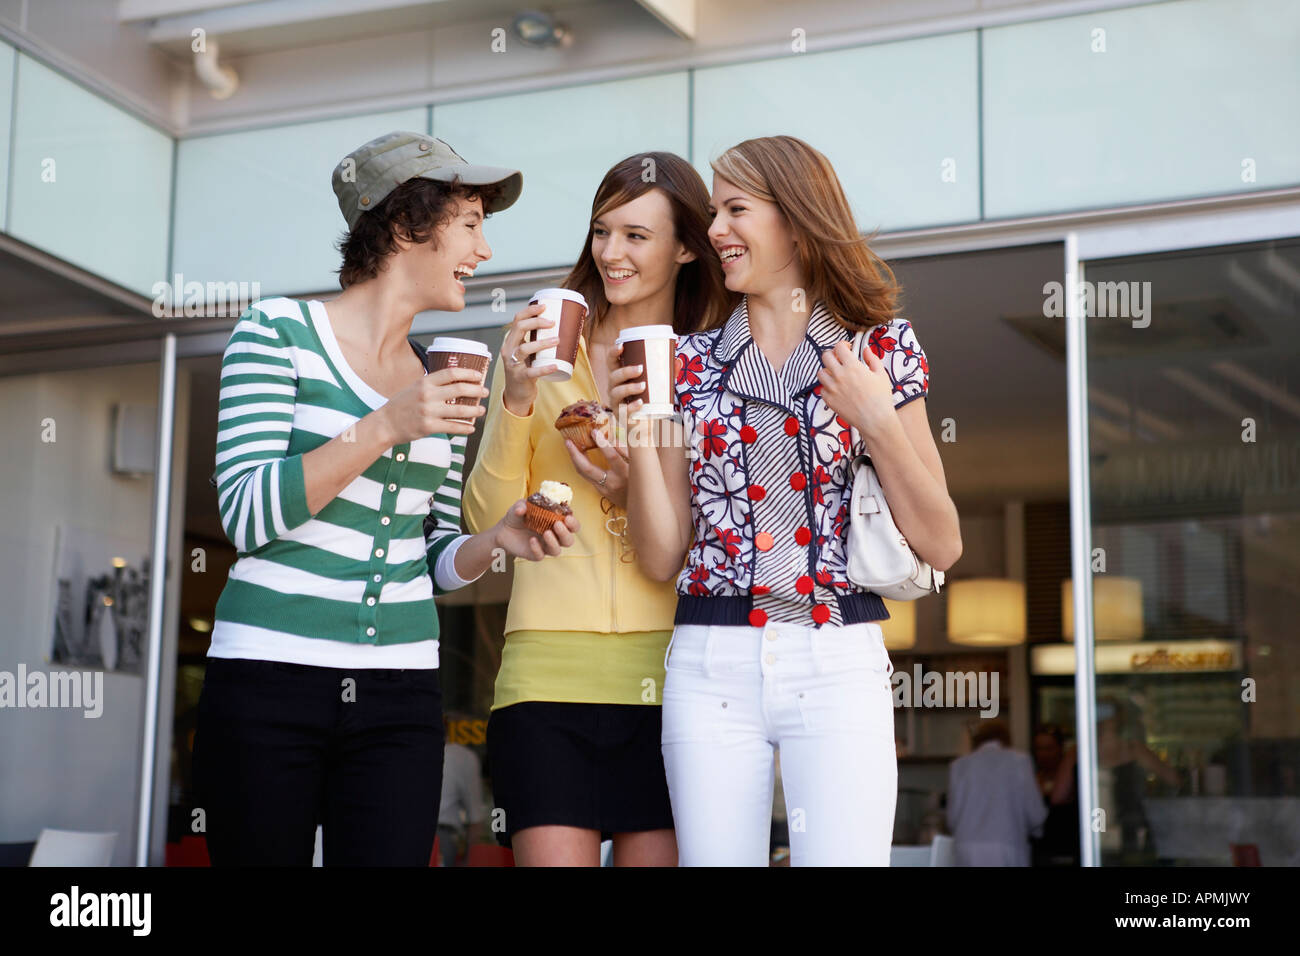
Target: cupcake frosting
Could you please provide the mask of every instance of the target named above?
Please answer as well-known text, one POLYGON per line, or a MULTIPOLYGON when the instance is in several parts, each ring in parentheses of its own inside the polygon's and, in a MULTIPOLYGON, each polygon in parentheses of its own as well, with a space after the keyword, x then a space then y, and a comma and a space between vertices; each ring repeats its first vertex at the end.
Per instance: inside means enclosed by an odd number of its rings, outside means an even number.
POLYGON ((571 504, 573 494, 572 489, 567 483, 547 480, 542 482, 539 489, 540 494, 550 501, 560 504, 571 504))

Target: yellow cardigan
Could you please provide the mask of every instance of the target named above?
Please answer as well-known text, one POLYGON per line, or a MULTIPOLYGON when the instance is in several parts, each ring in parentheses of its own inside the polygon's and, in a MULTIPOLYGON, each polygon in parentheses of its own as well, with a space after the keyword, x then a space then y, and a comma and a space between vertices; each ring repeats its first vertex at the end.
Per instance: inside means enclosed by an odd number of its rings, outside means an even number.
MULTIPOLYGON (((520 417, 507 410, 502 399, 505 377, 502 355, 496 359, 485 425, 476 463, 464 486, 462 507, 468 529, 477 533, 493 525, 512 503, 538 490, 543 480, 565 481, 574 489, 571 506, 581 525, 574 546, 539 562, 516 559, 514 584, 504 632, 523 630, 616 633, 672 630, 677 600, 675 582, 659 583, 644 575, 637 563, 620 561, 621 543, 608 531, 597 488, 578 474, 554 423, 561 409, 574 402, 600 397, 582 337, 573 375, 568 382, 539 381, 539 393, 530 416, 520 417)), ((603 464, 603 454, 597 449, 587 453, 593 462, 603 464)))

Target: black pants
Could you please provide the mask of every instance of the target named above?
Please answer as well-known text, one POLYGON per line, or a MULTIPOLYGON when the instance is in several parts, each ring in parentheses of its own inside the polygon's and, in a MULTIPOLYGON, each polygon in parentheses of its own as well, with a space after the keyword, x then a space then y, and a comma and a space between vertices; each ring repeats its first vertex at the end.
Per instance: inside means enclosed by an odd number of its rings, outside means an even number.
POLYGON ((436 832, 443 766, 444 732, 438 670, 340 669, 254 660, 209 658, 199 705, 194 754, 195 805, 204 811, 208 849, 213 865, 312 865, 316 824, 323 825, 323 864, 428 866, 436 832))

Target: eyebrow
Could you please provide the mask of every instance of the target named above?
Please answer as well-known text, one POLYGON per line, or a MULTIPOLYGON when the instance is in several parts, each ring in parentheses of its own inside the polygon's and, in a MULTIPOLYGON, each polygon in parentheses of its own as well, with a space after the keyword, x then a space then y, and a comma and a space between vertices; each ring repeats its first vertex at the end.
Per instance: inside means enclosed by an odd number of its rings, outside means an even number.
POLYGON ((483 216, 479 210, 471 208, 462 213, 462 217, 471 217, 482 220, 483 216))
MULTIPOLYGON (((628 230, 636 230, 652 233, 655 231, 647 226, 632 224, 628 224, 622 227, 628 230)), ((604 224, 600 218, 593 220, 593 226, 604 224)))

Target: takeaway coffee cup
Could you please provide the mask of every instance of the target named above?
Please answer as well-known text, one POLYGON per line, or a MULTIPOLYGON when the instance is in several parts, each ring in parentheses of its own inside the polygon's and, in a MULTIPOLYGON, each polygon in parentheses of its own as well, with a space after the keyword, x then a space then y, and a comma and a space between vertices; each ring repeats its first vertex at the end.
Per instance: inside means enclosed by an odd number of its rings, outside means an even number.
POLYGON ((674 396, 676 349, 676 335, 671 325, 650 325, 629 328, 622 331, 616 339, 615 345, 622 345, 620 364, 624 366, 643 365, 641 376, 629 381, 643 381, 647 386, 639 396, 644 403, 632 418, 667 418, 674 414, 674 396))
POLYGON ((548 381, 566 381, 571 378, 580 340, 588 314, 588 308, 585 298, 580 294, 571 290, 559 288, 551 288, 538 291, 530 300, 529 305, 541 303, 545 306, 544 317, 553 323, 551 327, 529 331, 528 341, 559 336, 558 346, 538 351, 530 364, 536 366, 554 364, 557 371, 542 377, 548 381))
MULTIPOLYGON (((431 371, 435 372, 450 367, 461 367, 471 369, 480 373, 481 380, 486 378, 486 372, 491 359, 491 351, 483 344, 473 340, 451 337, 436 337, 428 349, 430 359, 431 371)), ((479 399, 467 397, 456 398, 453 404, 468 405, 479 405, 479 399)), ((453 419, 473 424, 475 419, 453 419)))

